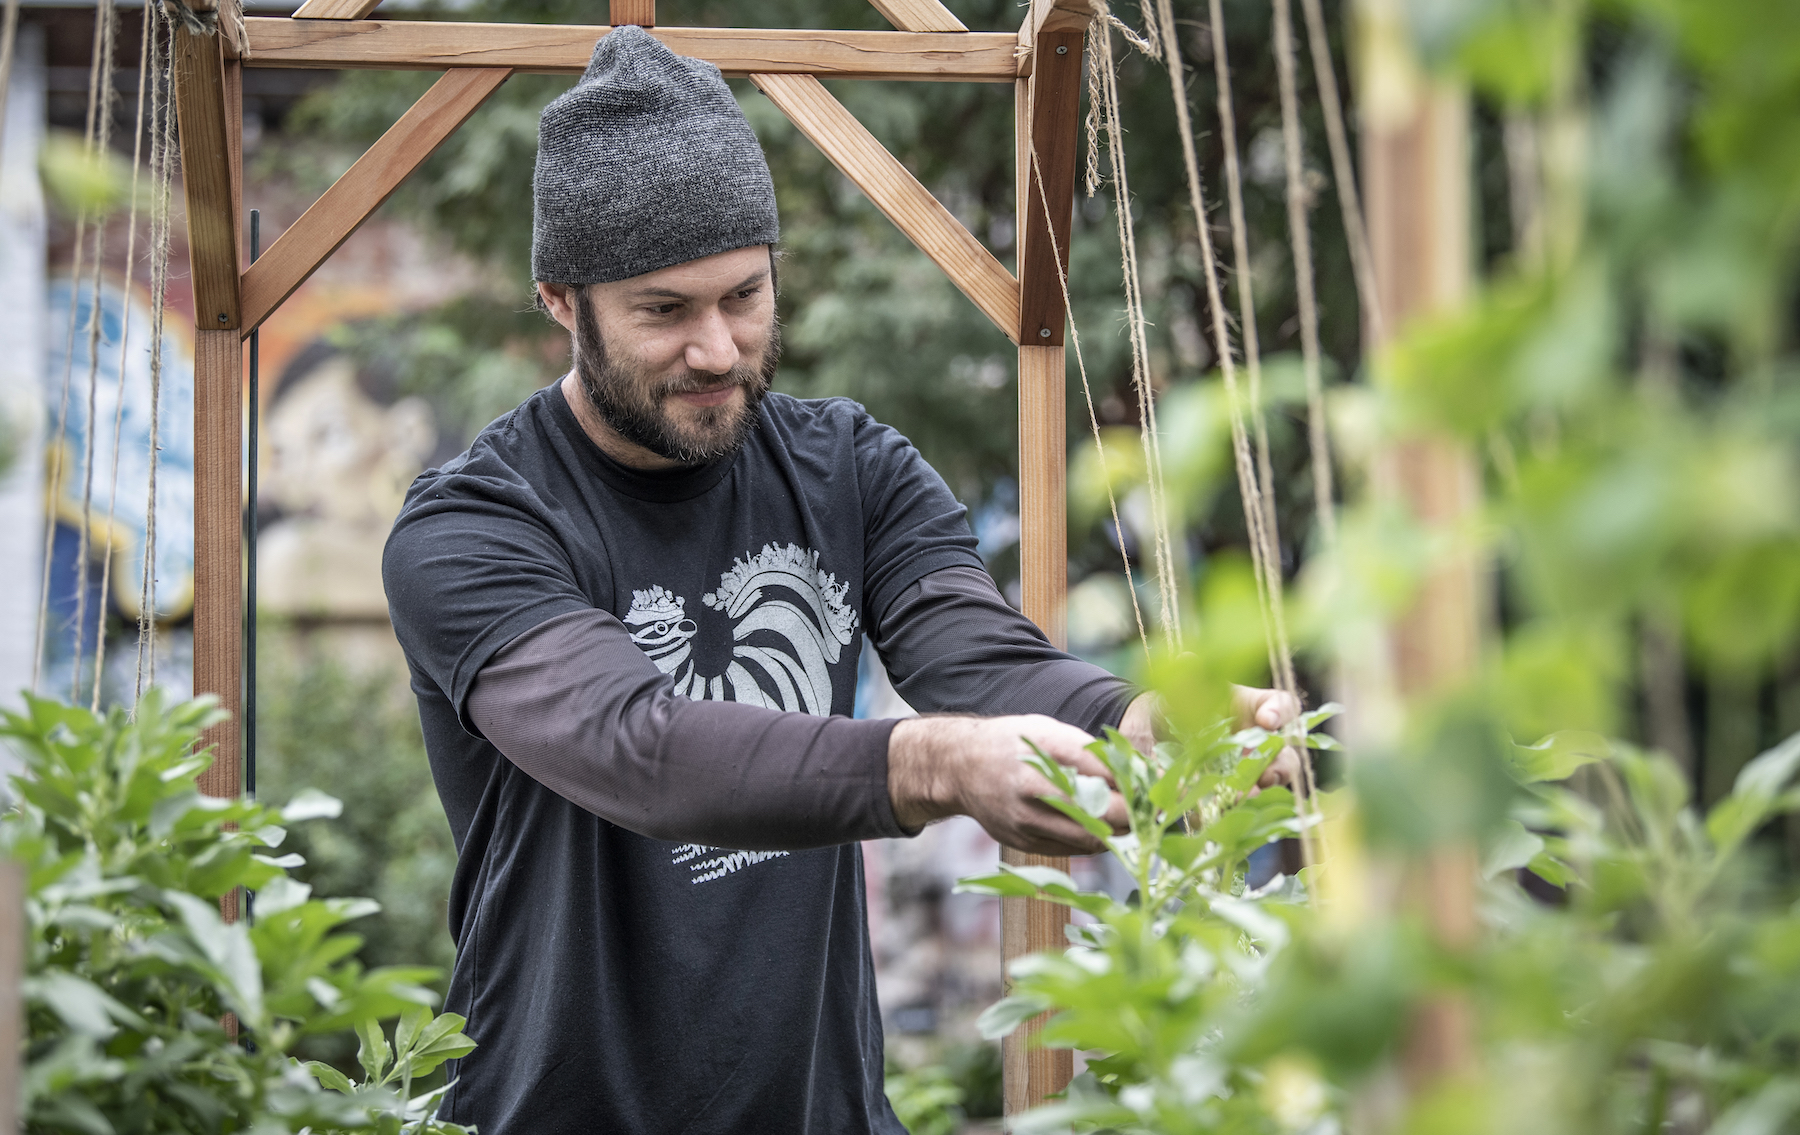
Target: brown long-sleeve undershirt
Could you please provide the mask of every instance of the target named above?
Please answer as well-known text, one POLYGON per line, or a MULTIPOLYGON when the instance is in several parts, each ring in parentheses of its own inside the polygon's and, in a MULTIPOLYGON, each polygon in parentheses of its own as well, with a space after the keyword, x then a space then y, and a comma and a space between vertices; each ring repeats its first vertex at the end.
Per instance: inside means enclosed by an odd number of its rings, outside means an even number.
MULTIPOLYGON (((674 694, 672 683, 632 641, 625 627, 606 611, 584 610, 553 617, 510 642, 481 670, 469 695, 468 716, 486 738, 520 769, 578 806, 608 821, 649 837, 754 850, 791 850, 906 834, 894 819, 887 784, 887 744, 896 722, 783 712, 736 702, 693 700, 674 694)), ((871 638, 902 697, 924 713, 1045 714, 1092 732, 1119 721, 1132 694, 1126 682, 1054 648, 1036 627, 1005 603, 985 571, 960 565, 931 572, 909 587, 870 626, 871 638)))

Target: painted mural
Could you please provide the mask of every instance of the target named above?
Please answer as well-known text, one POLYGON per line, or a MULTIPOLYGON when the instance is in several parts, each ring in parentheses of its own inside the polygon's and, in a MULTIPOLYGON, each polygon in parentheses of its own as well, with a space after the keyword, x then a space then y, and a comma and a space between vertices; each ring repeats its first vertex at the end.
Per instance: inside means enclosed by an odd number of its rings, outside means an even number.
POLYGON ((47 303, 51 332, 43 378, 46 412, 45 491, 54 530, 47 582, 44 690, 90 689, 91 675, 75 676, 76 658, 91 660, 100 636, 111 623, 128 645, 110 653, 129 658, 145 589, 146 552, 154 513, 154 555, 150 558, 152 607, 159 624, 178 622, 191 613, 193 594, 193 354, 189 319, 171 311, 162 332, 160 404, 153 415, 152 322, 148 293, 103 276, 96 296, 92 283, 61 275, 48 281, 47 303), (152 417, 156 420, 155 507, 150 507, 152 417), (81 570, 84 531, 87 572, 81 570))

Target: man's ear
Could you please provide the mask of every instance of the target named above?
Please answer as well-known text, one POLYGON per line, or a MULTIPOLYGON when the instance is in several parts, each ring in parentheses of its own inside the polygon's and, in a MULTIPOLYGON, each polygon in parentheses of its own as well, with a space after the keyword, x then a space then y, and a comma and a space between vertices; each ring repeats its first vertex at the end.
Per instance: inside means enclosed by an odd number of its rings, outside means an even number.
POLYGON ((544 307, 553 319, 572 333, 575 331, 576 323, 574 304, 581 301, 583 289, 578 285, 566 285, 540 281, 536 285, 539 297, 544 307))

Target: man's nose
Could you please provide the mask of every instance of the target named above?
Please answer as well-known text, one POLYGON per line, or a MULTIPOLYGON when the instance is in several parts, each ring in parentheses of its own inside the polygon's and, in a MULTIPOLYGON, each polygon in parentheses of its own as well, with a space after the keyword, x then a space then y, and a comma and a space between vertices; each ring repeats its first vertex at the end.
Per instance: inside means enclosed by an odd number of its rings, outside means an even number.
POLYGON ((740 353, 722 312, 715 307, 699 317, 685 354, 685 361, 692 370, 704 373, 723 374, 731 370, 739 361, 740 353))

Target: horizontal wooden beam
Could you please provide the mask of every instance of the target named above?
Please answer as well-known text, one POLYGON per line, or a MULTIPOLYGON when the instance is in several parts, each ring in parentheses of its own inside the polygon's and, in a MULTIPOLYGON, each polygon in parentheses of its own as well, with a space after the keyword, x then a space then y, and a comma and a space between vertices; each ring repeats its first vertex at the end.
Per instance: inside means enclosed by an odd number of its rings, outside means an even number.
POLYGON ((1019 287, 1011 273, 895 158, 814 77, 803 75, 752 75, 752 81, 848 177, 1015 343, 1019 324, 1019 287))
MULTIPOLYGON (((245 19, 251 47, 249 67, 436 70, 505 67, 519 72, 577 74, 585 71, 597 40, 612 30, 611 25, 552 25, 360 20, 356 21, 253 17, 245 19)), ((718 29, 663 26, 651 33, 677 53, 715 63, 727 76, 742 77, 762 73, 815 75, 824 78, 1012 82, 1022 70, 1012 33, 718 29)))
POLYGON ((242 295, 243 312, 242 335, 247 336, 317 269, 472 112, 501 85, 511 72, 504 68, 452 70, 441 78, 244 273, 242 295))
POLYGON ((371 14, 382 0, 307 0, 293 13, 293 18, 305 19, 362 20, 371 14))
POLYGON ((895 28, 910 32, 967 32, 967 28, 955 15, 938 0, 869 0, 895 28))

